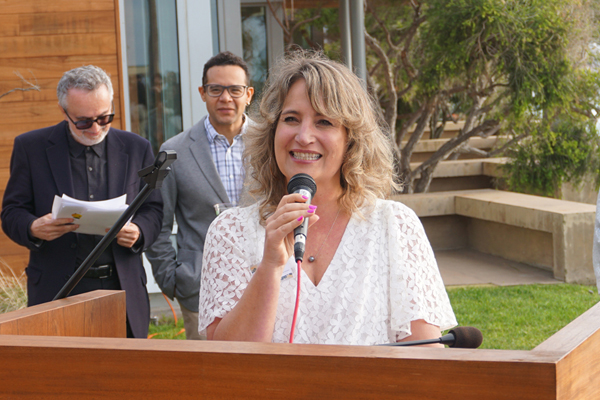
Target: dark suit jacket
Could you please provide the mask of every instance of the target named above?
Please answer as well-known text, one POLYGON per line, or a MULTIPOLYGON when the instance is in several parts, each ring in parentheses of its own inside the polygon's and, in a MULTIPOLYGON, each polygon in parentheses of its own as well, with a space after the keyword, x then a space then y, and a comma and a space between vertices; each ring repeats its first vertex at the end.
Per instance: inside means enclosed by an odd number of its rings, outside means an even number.
MULTIPOLYGON (((63 121, 57 125, 33 131, 20 135, 15 139, 10 168, 11 173, 4 196, 1 217, 3 230, 13 241, 30 249, 30 257, 27 269, 29 306, 51 301, 78 267, 76 261, 77 235, 71 232, 37 247, 29 240, 28 227, 36 219, 51 212, 54 196, 74 196, 67 135, 67 123, 63 121)), ((127 193, 127 204, 131 203, 144 185, 136 172, 154 162, 150 142, 136 134, 111 128, 107 134, 108 182, 108 195, 110 199, 127 193)), ((126 292, 127 317, 134 336, 141 339, 147 336, 149 321, 149 302, 146 287, 146 276, 140 254, 118 245, 115 239, 111 245, 121 286, 126 292)), ((152 243, 160 232, 162 217, 162 200, 159 190, 154 190, 138 210, 131 221, 141 229, 143 244, 139 248, 144 249, 152 243)))

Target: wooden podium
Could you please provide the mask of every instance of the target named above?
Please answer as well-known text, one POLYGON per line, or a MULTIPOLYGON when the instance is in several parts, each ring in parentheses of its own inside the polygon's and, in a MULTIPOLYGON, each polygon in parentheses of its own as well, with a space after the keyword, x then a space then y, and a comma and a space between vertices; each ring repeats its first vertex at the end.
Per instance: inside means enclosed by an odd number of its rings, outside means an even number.
POLYGON ((556 334, 531 351, 416 348, 410 347, 319 345, 125 339, 125 295, 119 291, 97 291, 6 314, 0 316, 0 398, 51 398, 70 399, 93 398, 151 398, 170 399, 196 398, 241 399, 451 399, 600 399, 600 302, 556 334))

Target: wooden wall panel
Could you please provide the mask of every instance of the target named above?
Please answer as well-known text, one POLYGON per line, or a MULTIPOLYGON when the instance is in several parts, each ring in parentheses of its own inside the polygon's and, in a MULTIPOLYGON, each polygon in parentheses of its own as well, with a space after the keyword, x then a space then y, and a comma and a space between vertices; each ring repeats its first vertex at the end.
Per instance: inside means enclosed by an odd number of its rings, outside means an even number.
POLYGON ((46 35, 67 34, 90 33, 105 33, 114 34, 115 24, 115 14, 113 10, 107 11, 99 11, 91 13, 79 13, 75 12, 55 13, 45 13, 20 15, 19 20, 19 35, 46 35))
MULTIPOLYGON (((2 258, 6 264, 14 274, 20 277, 26 268, 29 260, 29 254, 23 247, 19 247, 20 254, 2 256, 2 258)), ((7 237, 2 233, 0 233, 0 236, 7 237)), ((4 264, 2 267, 3 271, 5 269, 4 264)), ((8 273, 10 271, 4 271, 8 273)))
POLYGON ((44 126, 54 125, 62 119, 57 104, 57 100, 56 99, 49 101, 16 102, 2 103, 2 109, 6 117, 5 122, 9 124, 17 124, 19 121, 31 119, 44 123, 44 126))
POLYGON ((12 103, 29 102, 33 103, 41 101, 51 101, 57 103, 56 87, 60 77, 45 79, 36 78, 35 80, 29 81, 33 84, 39 86, 39 90, 31 89, 31 86, 25 83, 15 75, 14 79, 2 81, 0 81, 0 93, 5 93, 9 91, 14 90, 10 95, 0 98, 0 103, 12 103), (15 90, 17 88, 20 90, 15 90))
POLYGON ((102 33, 98 34, 49 35, 43 36, 34 36, 12 37, 0 38, 0 59, 4 58, 27 57, 25 58, 61 55, 105 55, 114 54, 116 50, 115 36, 110 34, 102 33))
POLYGON ((115 19, 114 11, 97 11, 93 13, 80 13, 75 12, 53 13, 21 14, 16 16, 8 14, 0 15, 0 36, 4 36, 49 35, 83 33, 114 33, 115 19))
MULTIPOLYGON (((0 125, 0 146, 8 146, 12 149, 13 143, 15 137, 22 133, 41 128, 47 126, 44 122, 40 121, 24 121, 21 123, 4 124, 0 125)), ((0 171, 0 180, 4 178, 8 178, 9 171, 0 171)), ((56 119, 56 123, 58 123, 60 119, 56 119)), ((4 189, 4 187, 0 187, 0 191, 4 189)), ((58 108, 57 111, 58 114, 58 108)))
POLYGON ((119 79, 117 60, 117 54, 103 55, 96 54, 83 56, 78 55, 56 56, 36 57, 35 59, 27 58, 3 58, 0 64, 0 80, 11 79, 15 78, 14 72, 18 71, 27 79, 34 77, 38 79, 51 78, 55 78, 57 83, 64 72, 77 67, 90 64, 96 65, 106 70, 111 75, 114 85, 119 79))
POLYGON ((0 36, 16 36, 19 31, 19 22, 14 16, 8 15, 0 15, 0 36))
POLYGON ((39 336, 78 336, 124 338, 126 334, 125 291, 98 290, 93 292, 77 295, 56 301, 46 303, 0 315, 0 334, 30 335, 39 336))
POLYGON ((0 0, 1 10, 3 14, 26 14, 52 12, 94 11, 109 10, 114 10, 115 0, 92 0, 84 1, 62 0, 0 0))
MULTIPOLYGON (((62 0, 0 0, 0 95, 16 88, 27 87, 16 74, 40 86, 41 91, 14 91, 0 99, 0 107, 4 116, 0 126, 0 195, 3 196, 9 173, 8 169, 14 138, 21 133, 55 124, 63 119, 57 105, 56 86, 64 72, 83 65, 96 65, 104 69, 110 74, 115 92, 116 116, 112 126, 121 129, 123 109, 121 87, 121 66, 118 7, 118 0, 86 0, 82 1, 62 0)), ((0 232, 0 256, 18 275, 26 267, 29 251, 13 242, 0 232)))
MULTIPOLYGON (((63 120, 63 116, 58 107, 57 98, 51 100, 14 102, 2 103, 3 120, 8 124, 18 124, 20 121, 33 119, 45 124, 41 126, 47 126, 54 125, 63 120)), ((119 110, 120 104, 119 98, 115 97, 114 101, 116 110, 119 110)))
MULTIPOLYGON (((12 149, 8 147, 0 147, 0 169, 4 169, 8 170, 10 162, 11 152, 12 154, 12 149)), ((5 181, 3 186, 5 187, 7 181, 5 181)))
POLYGON ((20 246, 11 240, 6 236, 2 233, 1 235, 0 233, 0 248, 2 248, 3 254, 2 258, 5 259, 7 255, 8 256, 12 256, 17 255, 21 253, 21 246, 20 246))
MULTIPOLYGON (((0 124, 0 146, 8 146, 12 149, 14 138, 20 134, 33 130, 49 126, 48 124, 42 121, 23 121, 22 123, 0 124)), ((116 114, 111 126, 120 129, 121 119, 119 114, 116 114)), ((62 119, 58 109, 56 108, 56 115, 53 121, 54 125, 62 120, 62 119)), ((8 178, 8 171, 0 171, 0 180, 4 177, 8 178)), ((0 186, 0 190, 4 190, 4 186, 0 186)), ((117 107, 117 113, 120 111, 117 107)), ((57 101, 55 103, 57 108, 57 101)), ((118 102, 114 104, 117 106, 118 102)))

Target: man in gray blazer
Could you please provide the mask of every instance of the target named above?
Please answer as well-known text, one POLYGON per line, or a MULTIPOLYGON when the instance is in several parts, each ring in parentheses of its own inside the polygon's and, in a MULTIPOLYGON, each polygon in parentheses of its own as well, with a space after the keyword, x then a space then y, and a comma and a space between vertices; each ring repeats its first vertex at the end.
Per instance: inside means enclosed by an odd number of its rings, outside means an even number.
POLYGON ((211 58, 204 66, 202 82, 199 92, 207 108, 208 116, 203 118, 191 128, 168 140, 161 146, 161 150, 175 150, 178 155, 177 162, 171 165, 172 170, 166 178, 161 189, 164 202, 162 230, 154 244, 147 250, 146 255, 152 266, 154 277, 160 288, 169 298, 178 300, 183 316, 187 339, 199 339, 198 326, 199 291, 204 242, 209 226, 216 216, 214 205, 221 203, 238 203, 245 175, 242 167, 243 137, 249 121, 244 113, 252 98, 255 89, 249 86, 249 72, 246 63, 239 57, 229 52, 222 52, 211 58), (177 222, 177 244, 176 249, 170 239, 174 223, 174 216, 177 222))

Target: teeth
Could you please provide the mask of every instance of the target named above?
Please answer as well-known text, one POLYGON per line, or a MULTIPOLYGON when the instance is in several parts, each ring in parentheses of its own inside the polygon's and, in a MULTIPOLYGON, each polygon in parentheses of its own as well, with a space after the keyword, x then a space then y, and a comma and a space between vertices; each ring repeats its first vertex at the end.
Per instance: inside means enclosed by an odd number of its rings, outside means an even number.
POLYGON ((297 159, 309 161, 313 161, 318 160, 321 156, 320 154, 312 153, 308 153, 292 152, 293 157, 297 159))

